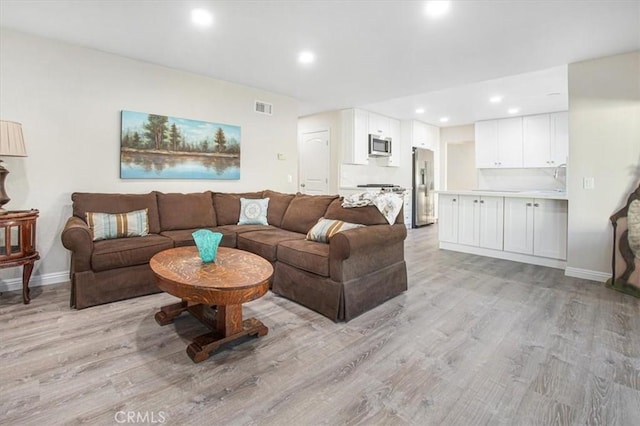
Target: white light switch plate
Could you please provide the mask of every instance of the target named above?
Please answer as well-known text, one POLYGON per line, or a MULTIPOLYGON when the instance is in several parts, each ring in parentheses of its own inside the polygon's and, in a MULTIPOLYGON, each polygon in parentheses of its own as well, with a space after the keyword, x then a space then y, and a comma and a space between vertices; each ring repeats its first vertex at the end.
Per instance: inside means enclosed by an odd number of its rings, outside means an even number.
POLYGON ((594 189, 595 185, 595 179, 592 177, 584 177, 583 180, 583 188, 586 189, 594 189))

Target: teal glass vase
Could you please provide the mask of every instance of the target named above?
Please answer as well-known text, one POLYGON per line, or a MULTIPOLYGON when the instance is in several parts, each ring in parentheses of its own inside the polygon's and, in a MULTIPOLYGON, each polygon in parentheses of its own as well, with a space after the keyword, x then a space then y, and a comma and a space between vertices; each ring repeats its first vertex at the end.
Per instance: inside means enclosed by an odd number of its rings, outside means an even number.
POLYGON ((223 234, 204 229, 200 229, 192 233, 193 238, 197 247, 200 256, 203 263, 210 263, 215 261, 218 247, 222 239, 223 234))

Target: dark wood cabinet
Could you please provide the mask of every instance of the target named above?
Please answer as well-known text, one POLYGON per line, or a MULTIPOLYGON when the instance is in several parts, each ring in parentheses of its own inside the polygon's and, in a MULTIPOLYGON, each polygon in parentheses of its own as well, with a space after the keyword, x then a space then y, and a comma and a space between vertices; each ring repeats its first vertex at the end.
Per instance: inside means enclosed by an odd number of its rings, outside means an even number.
POLYGON ((36 249, 36 222, 39 214, 39 210, 26 210, 22 211, 10 211, 5 214, 0 215, 0 268, 23 266, 23 300, 24 304, 30 303, 29 288, 29 282, 35 261, 39 259, 39 254, 36 249))

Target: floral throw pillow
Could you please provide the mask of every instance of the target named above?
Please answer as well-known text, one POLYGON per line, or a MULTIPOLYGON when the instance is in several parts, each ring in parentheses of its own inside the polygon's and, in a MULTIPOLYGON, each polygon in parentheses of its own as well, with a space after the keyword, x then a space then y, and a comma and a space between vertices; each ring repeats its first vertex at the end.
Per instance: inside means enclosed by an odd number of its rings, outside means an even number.
POLYGON ((269 198, 257 199, 240 198, 241 207, 240 210, 240 215, 238 225, 247 225, 251 224, 256 225, 268 225, 267 218, 267 213, 269 201, 269 198))

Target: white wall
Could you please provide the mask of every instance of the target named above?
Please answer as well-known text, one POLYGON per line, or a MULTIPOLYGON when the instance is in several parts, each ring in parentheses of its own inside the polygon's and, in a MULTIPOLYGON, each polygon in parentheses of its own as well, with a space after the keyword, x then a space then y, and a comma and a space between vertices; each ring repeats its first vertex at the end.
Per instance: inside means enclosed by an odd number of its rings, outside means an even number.
POLYGON ((457 189, 467 190, 477 188, 477 176, 475 172, 475 144, 473 140, 467 142, 451 143, 447 144, 447 170, 446 189, 450 190, 457 189))
POLYGON ((628 195, 640 182, 640 52, 569 64, 569 125, 570 145, 568 186, 569 202, 568 258, 567 275, 603 280, 611 273, 612 228, 608 218, 624 204, 628 195), (583 177, 594 177, 596 187, 590 191, 583 188, 583 177))
POLYGON ((440 128, 440 152, 445 154, 441 156, 440 179, 442 189, 474 189, 477 185, 477 177, 475 165, 475 132, 473 123, 468 125, 454 126, 440 128))
MULTIPOLYGON (((38 208, 41 214, 38 224, 37 246, 42 258, 36 263, 32 284, 64 280, 68 277, 69 254, 60 244, 60 233, 71 212, 71 193, 75 191, 143 193, 153 190, 166 192, 229 191, 258 190, 268 188, 285 192, 296 192, 297 182, 287 183, 287 175, 297 176, 297 150, 296 137, 298 104, 293 98, 83 48, 68 45, 3 29, 0 34, 0 115, 2 119, 22 122, 29 156, 25 158, 6 158, 5 163, 10 172, 6 184, 11 201, 7 206, 11 209, 38 208), (208 121, 226 123, 241 126, 241 179, 237 181, 193 180, 123 180, 119 179, 120 113, 122 109, 208 121), (253 113, 255 99, 275 104, 273 117, 253 113), (287 160, 277 160, 277 153, 284 153, 287 160)), ((19 267, 0 271, 0 290, 13 286, 21 274, 19 267)))

